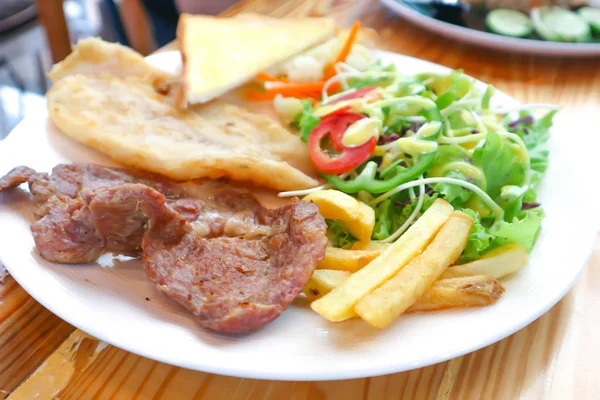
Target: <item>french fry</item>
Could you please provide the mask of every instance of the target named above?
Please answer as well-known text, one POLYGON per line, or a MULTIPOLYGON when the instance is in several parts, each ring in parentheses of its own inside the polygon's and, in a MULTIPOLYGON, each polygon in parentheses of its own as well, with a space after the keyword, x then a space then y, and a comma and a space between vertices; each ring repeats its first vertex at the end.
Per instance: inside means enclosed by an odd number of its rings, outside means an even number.
MULTIPOLYGON (((468 276, 462 277, 436 280, 426 291, 406 312, 432 311, 450 308, 481 306, 493 304, 504 292, 503 286, 494 278, 487 276, 468 276)), ((316 270, 303 292, 310 301, 317 300, 342 284, 350 275, 348 271, 330 270, 316 270)))
POLYGON ((375 242, 372 241, 367 244, 366 245, 361 243, 355 243, 352 247, 353 250, 376 251, 380 253, 381 253, 391 246, 391 243, 387 243, 375 242))
POLYGON ((424 294, 428 287, 453 263, 458 259, 466 245, 473 222, 473 218, 461 212, 453 212, 430 244, 422 254, 418 256, 375 291, 361 299, 355 306, 355 312, 372 326, 379 328, 385 328, 424 294))
POLYGON ((355 272, 362 268, 375 258, 381 254, 381 251, 350 250, 328 247, 326 251, 324 259, 317 265, 317 269, 322 269, 341 270, 355 272))
POLYGON ((302 199, 305 201, 310 201, 314 203, 319 207, 319 211, 324 218, 336 220, 342 222, 349 232, 357 238, 361 244, 365 245, 370 242, 372 232, 375 222, 375 214, 373 209, 366 204, 342 192, 335 190, 322 190, 309 194, 302 199))
POLYGON ((303 292, 310 301, 317 300, 325 295, 335 288, 341 285, 351 274, 347 271, 321 269, 323 270, 315 270, 312 277, 304 288, 303 292))
POLYGON ((487 276, 469 276, 464 277, 441 279, 433 283, 417 301, 405 311, 407 312, 430 311, 452 308, 482 306, 493 304, 504 292, 504 287, 494 278, 487 276))
POLYGON ((520 243, 508 243, 489 252, 479 259, 462 265, 458 265, 450 267, 442 274, 442 278, 450 278, 466 276, 485 275, 498 279, 513 273, 522 268, 528 264, 528 257, 526 249, 520 243))
POLYGON ((424 249, 448 219, 453 210, 452 206, 444 200, 438 199, 398 240, 391 245, 378 257, 352 275, 341 285, 320 299, 313 302, 311 308, 329 321, 336 322, 342 321, 355 316, 354 307, 359 300, 370 293, 393 276, 404 267, 424 249))

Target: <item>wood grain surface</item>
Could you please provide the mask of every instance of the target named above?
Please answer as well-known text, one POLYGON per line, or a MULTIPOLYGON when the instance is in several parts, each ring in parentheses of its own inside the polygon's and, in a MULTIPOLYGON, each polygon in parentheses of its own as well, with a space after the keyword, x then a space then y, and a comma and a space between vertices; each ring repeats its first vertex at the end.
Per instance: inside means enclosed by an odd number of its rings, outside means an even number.
POLYGON ((57 349, 72 332, 74 328, 51 313, 29 296, 6 272, 4 268, 0 263, 0 399, 4 398, 35 370, 43 361, 57 349))
POLYGON ((378 377, 330 382, 285 382, 244 379, 207 374, 171 366, 134 355, 101 342, 77 330, 8 398, 14 400, 61 398, 66 399, 194 399, 277 400, 282 399, 315 400, 470 399, 596 399, 600 394, 600 383, 597 378, 596 361, 600 356, 599 322, 590 320, 600 307, 600 236, 588 267, 572 291, 546 314, 519 332, 491 346, 451 361, 412 371, 378 377))
MULTIPOLYGON (((9 399, 222 399, 267 400, 290 399, 343 400, 366 399, 600 399, 597 361, 600 357, 600 320, 596 317, 600 306, 600 238, 597 239, 592 259, 573 290, 546 314, 522 330, 496 344, 460 358, 417 370, 379 377, 331 382, 279 382, 232 378, 181 369, 140 357, 105 344, 62 322, 29 297, 9 276, 0 285, 0 396, 10 394, 9 399)), ((468 46, 425 32, 390 13, 374 0, 246 0, 226 11, 225 16, 242 12, 256 12, 277 16, 329 15, 345 25, 358 18, 366 26, 377 29, 380 36, 379 47, 456 68, 463 68, 466 73, 492 84, 523 102, 550 102, 562 105, 557 131, 569 133, 569 123, 574 117, 596 130, 600 113, 600 59, 558 59, 531 57, 502 53, 468 46)))

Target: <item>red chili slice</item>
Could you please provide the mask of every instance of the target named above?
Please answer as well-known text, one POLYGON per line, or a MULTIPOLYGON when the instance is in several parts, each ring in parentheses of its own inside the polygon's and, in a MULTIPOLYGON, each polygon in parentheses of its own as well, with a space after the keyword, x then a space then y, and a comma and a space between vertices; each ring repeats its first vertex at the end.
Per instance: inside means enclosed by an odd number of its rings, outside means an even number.
POLYGON ((353 147, 347 147, 343 145, 342 139, 345 132, 350 125, 361 119, 365 118, 364 115, 352 112, 346 112, 342 113, 335 113, 325 118, 314 128, 309 137, 308 142, 309 153, 312 161, 316 168, 323 173, 332 174, 340 174, 351 170, 366 161, 371 155, 376 145, 377 139, 374 137, 367 142, 359 146, 353 147), (331 147, 336 153, 331 153, 323 149, 321 145, 325 138, 329 138, 329 143, 331 147))

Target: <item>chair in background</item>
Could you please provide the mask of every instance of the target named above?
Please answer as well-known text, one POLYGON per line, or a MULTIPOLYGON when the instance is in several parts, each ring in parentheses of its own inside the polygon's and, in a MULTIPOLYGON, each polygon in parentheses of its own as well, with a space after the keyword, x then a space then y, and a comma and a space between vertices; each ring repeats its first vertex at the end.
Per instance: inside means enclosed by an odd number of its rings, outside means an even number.
POLYGON ((20 74, 27 73, 35 75, 40 90, 43 94, 46 88, 44 74, 42 47, 35 45, 39 36, 39 27, 36 22, 37 14, 35 9, 34 0, 5 0, 0 11, 0 69, 10 80, 11 85, 26 91, 26 80, 20 74), (20 61, 19 68, 15 67, 15 63, 20 61))
POLYGON ((47 87, 44 72, 44 57, 43 34, 37 20, 37 15, 34 5, 34 0, 3 0, 0 10, 0 140, 4 137, 22 118, 30 102, 29 99, 45 92, 47 87))
POLYGON ((70 53, 71 49, 68 29, 64 12, 62 0, 36 0, 36 5, 40 21, 44 28, 49 48, 51 52, 52 58, 54 63, 61 61, 70 53))
MULTIPOLYGON (((100 4, 104 13, 108 17, 106 22, 110 24, 111 31, 116 41, 128 46, 143 54, 149 54, 154 48, 150 25, 141 0, 121 0, 119 8, 114 0, 101 0, 100 4)), ((65 58, 71 51, 71 39, 68 26, 63 7, 63 0, 36 0, 36 4, 40 21, 43 25, 52 55, 53 62, 58 62, 65 58)))

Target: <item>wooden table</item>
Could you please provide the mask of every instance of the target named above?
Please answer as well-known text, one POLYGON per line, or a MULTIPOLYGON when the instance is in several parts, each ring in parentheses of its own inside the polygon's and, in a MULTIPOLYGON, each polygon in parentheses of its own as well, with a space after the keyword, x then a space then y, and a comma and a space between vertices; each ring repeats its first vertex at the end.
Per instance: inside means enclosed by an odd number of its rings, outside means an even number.
MULTIPOLYGON (((594 252, 587 268, 572 291, 546 314, 529 326, 504 340, 469 355, 422 369, 380 377, 332 382, 277 382, 232 378, 181 369, 140 357, 100 342, 60 320, 35 301, 9 276, 0 272, 0 360, 0 397, 20 400, 57 398, 66 399, 317 399, 517 399, 600 399, 600 383, 597 361, 600 357, 600 321, 597 317, 600 306, 600 240, 596 240, 594 252)), ((454 68, 462 68, 470 75, 491 83, 524 102, 551 102, 564 106, 561 118, 568 134, 568 118, 588 118, 590 127, 597 130, 600 111, 600 59, 574 60, 525 57, 469 47, 423 31, 391 14, 376 1, 360 0, 294 0, 290 1, 247 0, 227 11, 227 16, 243 11, 259 12, 276 16, 331 15, 345 25, 358 17, 365 25, 379 30, 381 48, 425 59, 454 68)))

